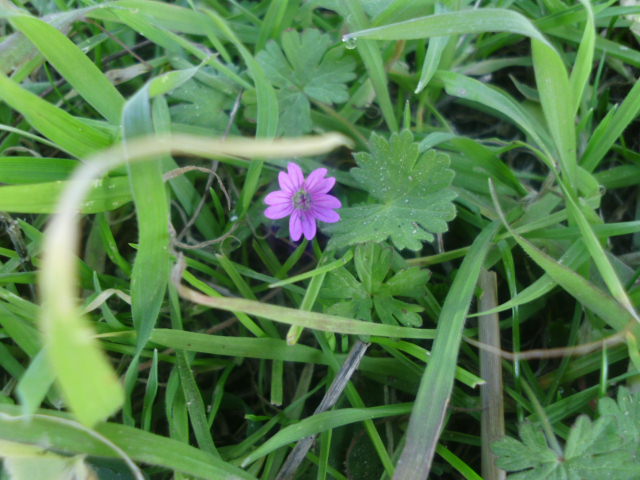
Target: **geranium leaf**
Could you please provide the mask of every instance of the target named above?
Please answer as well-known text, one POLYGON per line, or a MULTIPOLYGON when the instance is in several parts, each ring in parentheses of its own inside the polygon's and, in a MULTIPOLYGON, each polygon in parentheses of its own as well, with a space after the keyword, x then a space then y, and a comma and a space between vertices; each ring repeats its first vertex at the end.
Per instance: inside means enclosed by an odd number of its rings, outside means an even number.
POLYGON ((492 449, 498 457, 498 466, 509 472, 519 472, 508 475, 510 479, 546 480, 550 478, 597 480, 604 478, 615 480, 624 480, 638 477, 640 473, 640 464, 637 459, 640 452, 638 432, 640 425, 638 421, 638 394, 633 395, 621 386, 617 402, 608 398, 601 399, 599 403, 600 418, 592 422, 586 415, 579 416, 570 431, 562 455, 557 454, 549 446, 543 433, 529 423, 522 424, 520 430, 521 441, 507 437, 493 444, 492 449))
POLYGON ((420 155, 418 146, 409 130, 392 135, 389 141, 374 133, 370 139, 371 153, 361 152, 354 155, 358 166, 350 171, 361 187, 369 192, 374 202, 341 209, 340 213, 342 220, 325 228, 326 232, 332 235, 329 245, 333 249, 366 242, 381 242, 390 238, 399 251, 403 249, 419 250, 425 241, 433 241, 434 234, 447 231, 447 222, 452 220, 456 213, 453 203, 456 195, 450 187, 455 172, 449 169, 449 158, 446 154, 430 150, 420 155))
POLYGON ((346 83, 355 78, 354 69, 354 61, 348 57, 343 57, 343 48, 328 50, 335 43, 330 36, 314 29, 308 29, 303 32, 289 31, 283 33, 280 46, 273 40, 269 41, 263 51, 259 52, 256 58, 263 68, 268 78, 276 88, 280 109, 280 132, 289 135, 298 135, 309 132, 312 127, 310 112, 310 99, 329 104, 344 102, 349 99, 346 83))

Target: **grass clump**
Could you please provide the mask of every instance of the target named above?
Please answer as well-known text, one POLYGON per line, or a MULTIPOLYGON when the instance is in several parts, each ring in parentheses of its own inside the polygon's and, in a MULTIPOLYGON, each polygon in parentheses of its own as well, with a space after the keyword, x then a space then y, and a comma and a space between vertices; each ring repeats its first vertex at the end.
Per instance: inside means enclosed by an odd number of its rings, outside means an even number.
POLYGON ((637 478, 637 469, 638 288, 638 149, 636 117, 640 109, 637 7, 588 2, 436 3, 396 1, 220 1, 3 2, 0 53, 0 364, 4 387, 0 393, 0 449, 4 478, 302 479, 555 478, 637 478))

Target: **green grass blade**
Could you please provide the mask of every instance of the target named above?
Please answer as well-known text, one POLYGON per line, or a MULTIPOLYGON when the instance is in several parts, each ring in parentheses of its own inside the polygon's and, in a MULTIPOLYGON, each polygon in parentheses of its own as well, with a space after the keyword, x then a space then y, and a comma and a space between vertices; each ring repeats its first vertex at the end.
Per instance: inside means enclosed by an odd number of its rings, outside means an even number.
MULTIPOLYGON (((378 47, 375 43, 365 40, 357 43, 357 49, 367 70, 370 79, 376 93, 376 97, 386 123, 389 129, 393 132, 397 132, 399 127, 395 115, 388 88, 387 75, 384 66, 383 60, 378 47)), ((344 4, 350 15, 350 22, 355 29, 363 29, 368 22, 360 0, 352 0, 344 4)), ((355 36, 350 34, 342 38, 355 36)))
POLYGON ((582 239, 611 294, 619 303, 623 307, 627 310, 630 316, 640 322, 640 318, 637 314, 626 292, 626 290, 619 278, 608 258, 600 242, 582 210, 584 206, 581 207, 571 193, 565 190, 565 195, 567 203, 567 209, 571 217, 580 230, 582 239))
POLYGON ((16 392, 23 408, 23 413, 28 415, 34 413, 40 406, 55 379, 53 373, 48 364, 48 359, 44 350, 41 350, 32 360, 29 366, 20 379, 16 388, 16 392))
POLYGON ((455 376, 457 359, 465 320, 471 303, 477 280, 494 236, 500 225, 493 222, 483 229, 471 246, 457 273, 443 306, 430 361, 421 380, 420 387, 412 411, 407 432, 405 445, 398 463, 394 478, 398 480, 425 480, 429 474, 432 461, 441 431, 455 376))
POLYGON ((195 437, 201 450, 219 457, 218 453, 212 438, 205 412, 205 406, 200 392, 197 385, 186 354, 183 350, 178 350, 176 354, 177 365, 184 396, 185 398, 190 420, 195 437))
POLYGON ((76 160, 60 158, 21 157, 0 157, 0 182, 10 184, 26 184, 41 183, 66 179, 78 164, 76 160))
POLYGON ((472 78, 450 71, 440 71, 436 74, 438 79, 442 81, 448 94, 454 96, 482 104, 500 113, 508 120, 514 123, 545 151, 551 151, 552 143, 550 137, 543 125, 536 121, 522 106, 506 93, 472 78))
POLYGON ((12 25, 30 39, 42 54, 88 103, 92 105, 99 113, 111 123, 119 125, 124 99, 110 81, 86 55, 58 29, 39 19, 24 15, 9 17, 12 25))
POLYGON ((113 142, 111 136, 104 132, 96 129, 69 114, 65 111, 51 104, 25 89, 4 75, 0 73, 0 98, 11 107, 22 114, 30 125, 67 152, 79 158, 84 157, 108 146, 113 142))
POLYGON ((380 40, 410 40, 451 35, 492 32, 509 32, 527 36, 547 43, 547 41, 535 26, 524 16, 514 11, 500 8, 471 9, 437 14, 418 18, 350 33, 343 37, 347 40, 353 38, 366 38, 380 40))
POLYGON ((578 185, 575 127, 575 116, 573 108, 573 99, 576 92, 572 91, 565 66, 557 52, 545 42, 532 38, 532 55, 537 88, 550 135, 554 140, 561 169, 569 185, 575 189, 578 185))
POLYGON ((432 37, 429 42, 419 81, 414 93, 417 94, 421 92, 428 84, 438 68, 444 51, 450 39, 447 35, 442 37, 432 37))
MULTIPOLYGON (((138 221, 138 246, 136 258, 132 269, 131 284, 132 311, 134 326, 138 335, 138 350, 143 348, 156 322, 165 294, 168 282, 170 263, 169 257, 168 200, 163 179, 162 163, 159 159, 145 162, 128 164, 130 182, 138 221)), ((129 140, 138 136, 153 132, 148 90, 145 86, 127 102, 123 114, 123 130, 125 139, 129 140)))
MULTIPOLYGON (((54 213, 59 198, 64 190, 69 187, 70 181, 57 181, 27 185, 13 185, 0 187, 0 211, 20 213, 54 213)), ((81 213, 95 213, 113 210, 131 201, 131 193, 127 177, 113 177, 95 183, 88 193, 87 197, 79 207, 81 213)))
POLYGON ((617 331, 627 328, 630 323, 634 321, 634 317, 627 308, 577 273, 554 259, 537 248, 530 242, 513 231, 502 214, 498 204, 494 189, 492 189, 492 195, 505 227, 525 252, 559 285, 586 307, 598 315, 617 331))
POLYGON ((30 421, 26 422, 18 407, 7 405, 0 405, 0 438, 35 445, 41 443, 43 432, 48 432, 48 446, 56 450, 73 454, 84 454, 102 457, 117 458, 121 456, 112 447, 117 445, 122 453, 134 461, 165 468, 199 478, 210 480, 256 480, 253 476, 230 464, 210 454, 181 442, 115 423, 101 423, 93 432, 81 427, 55 411, 43 411, 36 416, 29 417, 30 421))
POLYGON ((570 76, 570 87, 574 95, 573 100, 573 113, 576 114, 579 108, 586 85, 587 86, 592 67, 595 45, 595 25, 594 16, 591 4, 588 0, 580 0, 587 13, 586 21, 584 31, 570 76))
POLYGON ((382 418, 399 415, 404 415, 410 412, 412 404, 397 404, 363 408, 345 408, 321 413, 302 419, 291 425, 284 428, 243 459, 242 466, 246 466, 277 449, 300 440, 306 437, 349 424, 377 418, 382 418))
POLYGON ((430 329, 422 329, 366 322, 338 316, 300 310, 254 301, 237 298, 225 297, 215 297, 207 296, 183 286, 179 286, 178 290, 182 297, 205 306, 233 312, 242 312, 289 325, 336 333, 363 335, 374 335, 390 337, 417 338, 433 338, 435 332, 430 329))
POLYGON ((637 80, 627 95, 620 105, 610 111, 607 115, 600 123, 589 140, 587 147, 581 159, 581 164, 587 171, 593 171, 599 164, 614 144, 624 131, 636 118, 640 112, 640 81, 637 80))

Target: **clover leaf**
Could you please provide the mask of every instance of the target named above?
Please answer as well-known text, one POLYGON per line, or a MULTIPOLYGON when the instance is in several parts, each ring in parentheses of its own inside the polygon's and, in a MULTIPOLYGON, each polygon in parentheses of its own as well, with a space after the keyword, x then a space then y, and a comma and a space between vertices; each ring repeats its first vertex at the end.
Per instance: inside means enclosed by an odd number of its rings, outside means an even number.
POLYGON ((419 298, 425 294, 425 287, 430 275, 428 271, 415 267, 402 266, 394 272, 391 248, 371 243, 356 246, 354 258, 355 275, 344 267, 333 271, 328 275, 320 296, 330 304, 325 312, 370 321, 374 311, 383 324, 400 325, 418 327, 423 323, 420 313, 424 310, 421 306, 401 300, 395 297, 419 298))
POLYGON ((569 433, 563 452, 556 452, 550 447, 544 434, 531 423, 522 424, 520 428, 520 440, 508 437, 500 440, 491 446, 498 459, 498 466, 509 472, 508 480, 537 480, 562 479, 599 480, 605 478, 613 480, 626 480, 640 477, 640 437, 639 433, 640 419, 638 404, 639 395, 630 395, 626 389, 620 388, 617 403, 611 399, 602 399, 599 406, 600 418, 594 421, 583 415, 577 418, 569 433))
POLYGON ((433 241, 434 234, 448 231, 447 223, 455 217, 456 211, 452 202, 456 196, 450 187, 455 172, 449 169, 449 157, 445 154, 431 150, 420 154, 418 146, 409 130, 390 136, 390 141, 374 133, 370 139, 371 153, 361 152, 354 155, 358 167, 351 169, 351 175, 371 196, 373 202, 340 209, 341 221, 323 229, 332 236, 328 247, 337 248, 364 242, 382 242, 389 238, 398 249, 420 250, 423 241, 433 241))
POLYGON ((267 77, 276 88, 280 109, 280 132, 289 135, 298 135, 308 132, 312 129, 310 99, 329 104, 346 102, 349 98, 346 82, 355 78, 354 70, 355 62, 349 57, 343 57, 343 47, 328 50, 334 43, 330 36, 314 29, 308 29, 301 34, 296 31, 284 32, 281 39, 282 48, 273 40, 269 41, 263 51, 259 52, 256 58, 263 68, 267 77))

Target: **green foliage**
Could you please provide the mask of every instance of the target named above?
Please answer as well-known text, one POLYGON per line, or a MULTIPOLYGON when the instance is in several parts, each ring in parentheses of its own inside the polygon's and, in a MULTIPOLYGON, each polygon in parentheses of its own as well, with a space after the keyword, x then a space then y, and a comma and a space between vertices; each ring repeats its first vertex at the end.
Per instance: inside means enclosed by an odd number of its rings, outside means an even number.
POLYGON ((338 248, 363 242, 382 242, 390 238, 397 249, 419 250, 424 242, 434 241, 433 233, 447 232, 447 223, 455 217, 454 201, 456 194, 449 188, 455 173, 449 168, 449 156, 432 150, 421 154, 411 133, 406 130, 398 134, 392 134, 389 141, 374 133, 370 139, 371 153, 361 152, 355 155, 358 167, 351 170, 351 174, 362 188, 369 192, 373 201, 341 209, 341 222, 329 226, 325 230, 332 235, 329 247, 338 248))
POLYGON ((420 298, 424 295, 426 283, 430 275, 428 271, 415 267, 393 269, 393 274, 389 276, 392 271, 392 260, 393 252, 391 248, 372 243, 358 245, 355 249, 354 264, 356 272, 355 276, 345 268, 340 268, 329 273, 321 293, 322 298, 329 301, 329 307, 324 311, 328 313, 370 321, 372 317, 372 309, 383 323, 394 325, 399 323, 406 326, 417 327, 423 323, 419 313, 425 310, 421 306, 403 301, 394 297, 420 298))
POLYGON ((556 452, 549 445, 547 439, 538 426, 532 423, 523 423, 520 427, 520 440, 507 437, 493 444, 493 451, 499 457, 498 466, 509 472, 516 472, 509 475, 509 479, 518 480, 572 479, 591 480, 599 480, 605 478, 616 480, 626 480, 640 476, 640 423, 639 394, 632 394, 624 387, 620 387, 617 402, 607 397, 599 401, 599 418, 593 421, 584 415, 578 417, 571 429, 563 452, 556 452))
POLYGON ((636 307, 640 304, 640 158, 637 128, 640 97, 637 6, 608 3, 545 1, 485 2, 471 9, 467 3, 424 0, 247 0, 194 2, 36 0, 31 2, 2 0, 0 38, 0 392, 1 480, 86 477, 265 480, 276 478, 293 446, 311 435, 318 438, 293 476, 300 479, 439 478, 479 479, 491 444, 503 436, 480 427, 504 398, 506 431, 515 433, 519 418, 546 417, 544 437, 532 422, 521 425, 519 437, 497 442, 500 464, 516 479, 639 479, 640 397, 619 386, 634 381, 639 363, 636 307), (294 246, 275 234, 260 202, 288 161, 297 161, 307 173, 324 166, 335 179, 342 222, 321 226, 323 234, 294 246), (483 309, 497 312, 503 350, 535 350, 535 360, 491 362, 491 350, 470 346, 492 319, 483 309), (310 148, 302 133, 329 134, 311 142, 337 139, 330 131, 350 137, 339 149, 310 148), (371 340, 358 367, 346 354, 358 338, 371 340), (547 361, 546 348, 577 347, 580 354, 547 361), (496 298, 488 294, 486 269, 497 274, 496 298), (338 401, 334 409, 315 414, 322 397, 338 401), (280 144, 297 146, 279 158, 268 155, 280 144), (126 153, 149 161, 115 165, 126 153), (182 277, 169 271, 179 259, 186 266, 182 277), (135 136, 155 135, 140 151, 135 136), (598 417, 586 418, 598 398, 598 417), (481 378, 479 364, 495 366, 481 378), (265 139, 258 150, 247 138, 265 139), (508 387, 495 386, 501 372, 508 387), (605 395, 618 387, 617 401, 605 395), (91 182, 77 180, 91 170, 91 182))
POLYGON ((355 78, 353 71, 355 64, 351 58, 343 56, 343 47, 330 49, 333 43, 329 35, 314 29, 310 29, 302 32, 290 31, 283 33, 280 47, 273 39, 268 42, 264 51, 260 52, 256 57, 272 84, 276 87, 280 109, 280 132, 289 135, 299 135, 312 131, 311 110, 310 100, 326 104, 343 103, 350 97, 345 83, 355 78))

